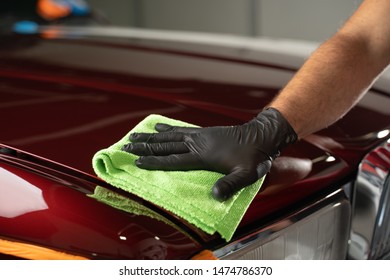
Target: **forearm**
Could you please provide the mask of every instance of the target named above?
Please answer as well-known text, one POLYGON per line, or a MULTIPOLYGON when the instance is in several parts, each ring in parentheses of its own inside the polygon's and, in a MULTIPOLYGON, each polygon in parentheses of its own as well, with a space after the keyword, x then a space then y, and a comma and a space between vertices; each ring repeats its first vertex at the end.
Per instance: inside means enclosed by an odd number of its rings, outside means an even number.
MULTIPOLYGON (((341 31, 319 47, 306 62, 294 77, 271 103, 270 106, 279 110, 291 124, 300 138, 326 127, 332 124, 345 114, 362 96, 386 66, 389 60, 388 51, 388 39, 373 36, 373 31, 361 24, 364 13, 358 13, 341 31)), ((388 28, 384 30, 378 30, 377 33, 388 33, 388 28)), ((367 10, 371 7, 362 7, 367 10)))
POLYGON ((278 96, 270 105, 276 108, 286 117, 297 133, 300 138, 316 131, 330 125, 346 113, 359 99, 371 84, 378 73, 367 67, 369 62, 364 54, 364 46, 356 46, 349 38, 340 38, 336 36, 329 41, 324 43, 310 58, 287 85, 278 96))

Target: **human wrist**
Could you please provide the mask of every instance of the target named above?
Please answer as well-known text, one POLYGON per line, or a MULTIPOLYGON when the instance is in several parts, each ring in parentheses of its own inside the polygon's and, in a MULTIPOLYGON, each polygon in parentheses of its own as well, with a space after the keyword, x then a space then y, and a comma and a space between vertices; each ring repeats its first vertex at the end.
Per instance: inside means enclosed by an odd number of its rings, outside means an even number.
POLYGON ((268 137, 267 142, 271 143, 275 148, 271 149, 273 155, 269 155, 273 157, 278 155, 285 147, 297 141, 298 140, 298 136, 294 129, 288 121, 279 110, 273 107, 268 107, 261 112, 257 115, 256 119, 264 125, 264 129, 267 129, 266 133, 264 137, 268 137))

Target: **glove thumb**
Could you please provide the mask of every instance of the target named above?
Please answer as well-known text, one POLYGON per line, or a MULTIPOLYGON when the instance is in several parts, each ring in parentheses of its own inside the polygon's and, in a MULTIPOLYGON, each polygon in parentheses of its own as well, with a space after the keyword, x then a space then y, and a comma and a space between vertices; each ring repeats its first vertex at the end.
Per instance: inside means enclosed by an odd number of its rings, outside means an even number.
POLYGON ((212 189, 212 196, 217 200, 222 202, 230 198, 241 189, 248 185, 252 184, 257 179, 255 174, 255 176, 247 171, 240 169, 242 168, 237 168, 237 169, 221 178, 215 183, 212 189))
POLYGON ((245 187, 255 182, 269 172, 272 164, 271 160, 266 160, 257 166, 256 170, 256 174, 247 170, 240 168, 235 169, 232 173, 226 175, 218 180, 214 185, 212 189, 212 195, 216 200, 220 201, 224 201, 230 198, 240 190, 245 187))
POLYGON ((271 160, 267 160, 262 162, 257 166, 257 170, 258 178, 259 179, 266 175, 270 170, 272 165, 272 161, 271 160))

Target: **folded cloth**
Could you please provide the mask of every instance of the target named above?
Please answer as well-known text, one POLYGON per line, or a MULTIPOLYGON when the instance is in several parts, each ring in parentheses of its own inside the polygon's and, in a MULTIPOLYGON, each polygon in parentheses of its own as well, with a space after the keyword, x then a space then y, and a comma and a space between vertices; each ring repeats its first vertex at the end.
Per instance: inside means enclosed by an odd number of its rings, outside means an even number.
MULTIPOLYGON (((227 241, 231 239, 237 227, 250 204, 262 185, 264 178, 262 178, 255 183, 243 189, 227 201, 221 202, 214 200, 211 194, 212 185, 224 175, 216 172, 202 170, 186 171, 174 171, 146 170, 138 168, 135 164, 137 156, 121 150, 123 146, 129 142, 129 134, 135 132, 142 132, 151 133, 156 132, 154 128, 156 123, 164 123, 177 126, 195 127, 190 124, 158 115, 150 115, 133 128, 128 134, 108 148, 99 151, 94 155, 92 163, 97 176, 114 186, 143 198, 175 214, 209 234, 213 234, 217 232, 227 241)), ((126 211, 122 201, 115 206, 126 211)), ((95 193, 94 197, 99 199, 99 194, 95 193)))

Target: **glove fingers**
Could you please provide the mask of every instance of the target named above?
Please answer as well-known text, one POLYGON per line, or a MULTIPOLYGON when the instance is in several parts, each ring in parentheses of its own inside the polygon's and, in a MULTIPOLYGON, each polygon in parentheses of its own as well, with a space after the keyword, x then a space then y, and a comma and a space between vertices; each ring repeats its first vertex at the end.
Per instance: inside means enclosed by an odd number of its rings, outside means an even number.
POLYGON ((186 127, 173 126, 166 124, 162 123, 158 123, 155 125, 155 129, 159 132, 170 132, 189 133, 194 133, 198 131, 199 129, 200 128, 186 127))
POLYGON ((148 156, 152 155, 159 156, 163 156, 173 154, 180 154, 189 152, 188 147, 182 142, 164 142, 160 143, 130 143, 124 146, 123 146, 122 150, 131 153, 141 156, 148 156))
POLYGON ((244 187, 249 185, 253 183, 258 179, 257 174, 253 176, 253 172, 248 171, 241 168, 238 168, 231 173, 219 179, 214 185, 212 189, 212 194, 215 199, 219 201, 225 201, 231 197, 244 187))
POLYGON ((166 156, 149 156, 141 157, 136 161, 136 165, 141 168, 151 170, 157 170, 172 171, 174 170, 183 171, 201 169, 203 168, 202 162, 199 159, 199 158, 190 153, 186 153, 184 154, 174 154, 166 156))
POLYGON ((183 140, 183 133, 177 132, 179 133, 166 132, 163 132, 159 133, 131 133, 129 138, 131 142, 137 142, 156 143, 167 142, 182 142, 183 140))

